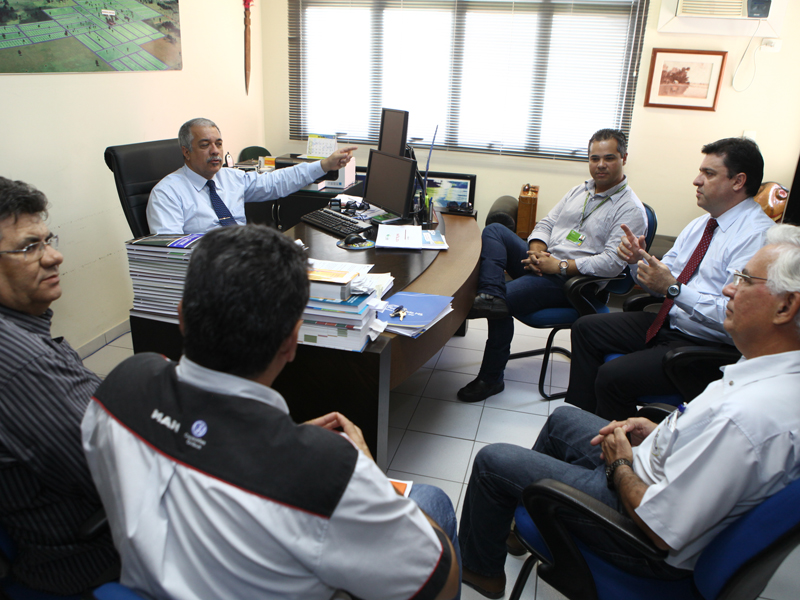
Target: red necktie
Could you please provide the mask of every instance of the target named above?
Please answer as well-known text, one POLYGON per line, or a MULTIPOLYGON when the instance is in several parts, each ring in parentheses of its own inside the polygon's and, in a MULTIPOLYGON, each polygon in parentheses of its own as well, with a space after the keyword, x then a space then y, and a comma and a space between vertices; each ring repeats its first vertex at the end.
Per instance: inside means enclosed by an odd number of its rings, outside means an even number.
MULTIPOLYGON (((686 265, 676 281, 682 284, 686 284, 690 279, 696 270, 703 258, 710 244, 714 231, 718 224, 715 218, 710 218, 708 221, 700 241, 686 265)), ((648 343, 654 338, 661 328, 669 312, 675 301, 671 299, 665 299, 654 321, 649 328, 646 335, 646 343, 648 343)))

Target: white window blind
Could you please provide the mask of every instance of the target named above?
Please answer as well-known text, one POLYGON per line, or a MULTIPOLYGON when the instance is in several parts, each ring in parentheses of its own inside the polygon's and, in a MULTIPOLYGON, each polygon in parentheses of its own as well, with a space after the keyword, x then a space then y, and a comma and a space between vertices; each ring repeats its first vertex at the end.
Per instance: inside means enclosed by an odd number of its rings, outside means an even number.
POLYGON ((524 0, 520 1, 408 0, 289 0, 290 138, 303 140, 311 133, 339 133, 342 141, 377 144, 382 106, 409 111, 409 137, 428 146, 438 124, 436 147, 454 150, 585 160, 587 140, 596 129, 611 127, 629 131, 647 11, 648 0, 524 0))

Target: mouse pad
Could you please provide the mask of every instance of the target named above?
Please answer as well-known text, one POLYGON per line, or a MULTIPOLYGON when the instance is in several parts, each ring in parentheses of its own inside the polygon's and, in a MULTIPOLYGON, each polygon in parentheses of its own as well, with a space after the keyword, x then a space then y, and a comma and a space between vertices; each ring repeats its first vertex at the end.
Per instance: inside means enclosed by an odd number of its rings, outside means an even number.
POLYGON ((340 240, 336 242, 337 247, 349 250, 364 250, 375 247, 375 242, 371 240, 366 240, 360 243, 352 245, 345 245, 344 240, 340 240))

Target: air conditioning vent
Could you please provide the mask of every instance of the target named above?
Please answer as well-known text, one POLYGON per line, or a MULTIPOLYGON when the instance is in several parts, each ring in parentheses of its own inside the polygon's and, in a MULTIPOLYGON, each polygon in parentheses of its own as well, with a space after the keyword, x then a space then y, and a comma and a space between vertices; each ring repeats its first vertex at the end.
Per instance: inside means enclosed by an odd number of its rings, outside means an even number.
POLYGON ((680 0, 676 16, 691 17, 739 18, 748 16, 747 9, 747 0, 680 0))

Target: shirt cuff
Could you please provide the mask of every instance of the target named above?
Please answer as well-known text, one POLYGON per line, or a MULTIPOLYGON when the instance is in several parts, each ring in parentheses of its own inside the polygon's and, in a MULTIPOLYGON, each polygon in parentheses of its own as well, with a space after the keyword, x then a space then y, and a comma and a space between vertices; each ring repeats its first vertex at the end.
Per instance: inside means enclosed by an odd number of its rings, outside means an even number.
POLYGON ((683 284, 679 295, 674 300, 675 304, 685 311, 689 315, 693 314, 695 307, 699 304, 701 296, 699 292, 696 289, 690 288, 685 284, 683 284))
POLYGON ((321 177, 327 173, 321 165, 321 160, 311 164, 310 174, 313 175, 315 180, 321 177))

